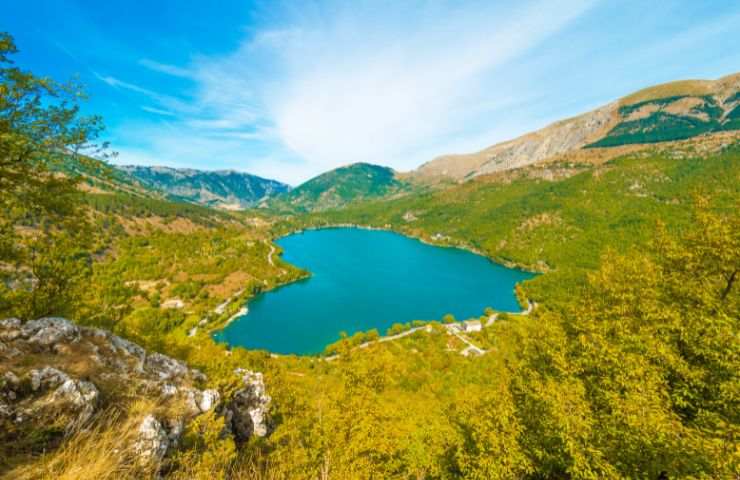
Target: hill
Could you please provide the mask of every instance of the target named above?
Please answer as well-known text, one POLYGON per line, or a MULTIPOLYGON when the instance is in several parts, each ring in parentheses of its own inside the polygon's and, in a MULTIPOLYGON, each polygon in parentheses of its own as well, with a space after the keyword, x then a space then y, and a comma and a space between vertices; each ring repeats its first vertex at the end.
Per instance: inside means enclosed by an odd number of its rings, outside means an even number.
POLYGON ((302 211, 317 211, 338 208, 357 201, 380 198, 403 192, 409 188, 409 184, 397 178, 396 172, 390 168, 364 163, 356 163, 347 166, 338 168, 315 177, 302 184, 291 191, 276 198, 269 204, 272 208, 285 210, 302 211))
POLYGON ((165 192, 171 196, 181 200, 224 209, 241 209, 251 207, 268 198, 290 190, 289 186, 278 181, 262 178, 254 175, 233 171, 203 171, 191 169, 180 169, 157 166, 120 166, 119 170, 135 178, 148 187, 165 192))
POLYGON ((740 129, 740 74, 735 74, 716 80, 693 80, 673 82, 644 89, 587 113, 554 123, 542 129, 470 154, 444 155, 422 165, 411 175, 418 179, 428 180, 437 177, 449 177, 460 180, 537 163, 552 157, 584 148, 609 147, 687 139, 698 135, 740 129))

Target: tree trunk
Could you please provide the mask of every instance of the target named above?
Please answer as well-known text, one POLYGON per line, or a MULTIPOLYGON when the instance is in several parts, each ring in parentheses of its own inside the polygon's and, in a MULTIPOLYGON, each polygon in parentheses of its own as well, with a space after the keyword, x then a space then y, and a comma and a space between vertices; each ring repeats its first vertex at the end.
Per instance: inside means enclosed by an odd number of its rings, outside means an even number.
POLYGON ((737 268, 730 276, 727 280, 727 284, 725 288, 722 293, 721 298, 724 301, 731 290, 734 282, 736 278, 738 272, 737 268))

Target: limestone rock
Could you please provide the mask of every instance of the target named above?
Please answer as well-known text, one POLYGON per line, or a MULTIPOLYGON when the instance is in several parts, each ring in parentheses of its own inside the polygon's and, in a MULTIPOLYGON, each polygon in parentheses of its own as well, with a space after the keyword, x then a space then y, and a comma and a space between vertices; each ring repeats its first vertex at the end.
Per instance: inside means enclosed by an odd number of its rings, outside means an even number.
POLYGON ((202 391, 200 401, 198 402, 198 406, 201 412, 206 412, 210 410, 215 407, 218 403, 220 399, 220 395, 217 390, 211 389, 202 391))
POLYGON ((186 394, 186 402, 189 408, 189 410, 195 414, 204 413, 214 408, 219 404, 220 398, 219 392, 213 389, 208 389, 202 391, 194 388, 188 390, 186 394))
POLYGON ((244 388, 238 390, 226 406, 224 414, 227 427, 238 443, 243 443, 253 435, 260 437, 268 436, 271 429, 269 413, 269 406, 272 399, 266 393, 262 373, 239 369, 235 372, 242 377, 244 388))
POLYGON ((38 370, 33 370, 30 372, 31 380, 31 386, 33 391, 44 390, 57 387, 70 380, 70 377, 65 373, 53 367, 46 366, 38 370))
POLYGON ((69 342, 75 341, 79 338, 80 332, 79 328, 71 322, 63 318, 53 317, 48 317, 28 322, 22 326, 21 331, 22 336, 28 339, 28 343, 38 345, 44 347, 51 347, 63 340, 69 342))
POLYGON ((162 380, 166 380, 183 377, 188 373, 188 369, 183 363, 161 354, 157 353, 152 353, 147 356, 144 365, 145 370, 156 375, 162 380))
POLYGON ((138 429, 138 436, 134 446, 134 451, 139 457, 142 463, 159 462, 163 459, 169 447, 170 441, 167 433, 165 429, 162 425, 153 415, 149 414, 143 420, 138 429))
POLYGON ((0 340, 9 341, 15 340, 17 338, 21 335, 21 323, 19 319, 15 318, 8 318, 0 321, 0 340))
POLYGON ((226 433, 231 433, 239 445, 252 436, 266 436, 270 430, 269 406, 271 398, 266 394, 262 374, 241 369, 237 371, 242 383, 234 395, 225 400, 218 390, 198 388, 208 379, 205 375, 182 362, 159 353, 149 353, 139 345, 100 329, 78 326, 63 318, 48 317, 23 323, 15 318, 0 320, 0 361, 10 358, 13 371, 0 372, 0 442, 16 442, 18 433, 29 435, 54 425, 54 431, 45 445, 50 449, 56 448, 70 433, 89 421, 103 403, 103 399, 115 401, 122 389, 133 395, 158 399, 163 407, 160 411, 179 412, 175 415, 160 416, 148 415, 138 427, 135 449, 143 462, 160 462, 179 441, 187 424, 199 415, 212 411, 225 418, 226 433), (177 410, 185 400, 186 410, 177 410), (15 354, 24 360, 20 363, 15 354))

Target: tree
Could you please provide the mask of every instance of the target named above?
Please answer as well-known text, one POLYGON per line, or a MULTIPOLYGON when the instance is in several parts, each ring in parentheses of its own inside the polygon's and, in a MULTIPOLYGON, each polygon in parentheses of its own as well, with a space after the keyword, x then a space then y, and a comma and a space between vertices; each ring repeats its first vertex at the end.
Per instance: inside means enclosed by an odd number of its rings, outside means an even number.
POLYGON ((89 274, 90 257, 85 248, 90 239, 87 220, 79 209, 77 179, 69 165, 83 165, 91 161, 84 154, 101 154, 107 146, 93 144, 103 128, 100 117, 80 117, 78 102, 85 97, 75 82, 61 84, 15 67, 10 57, 18 51, 10 34, 0 32, 0 211, 0 315, 15 315, 26 318, 44 315, 70 313, 79 298, 78 283, 89 274))

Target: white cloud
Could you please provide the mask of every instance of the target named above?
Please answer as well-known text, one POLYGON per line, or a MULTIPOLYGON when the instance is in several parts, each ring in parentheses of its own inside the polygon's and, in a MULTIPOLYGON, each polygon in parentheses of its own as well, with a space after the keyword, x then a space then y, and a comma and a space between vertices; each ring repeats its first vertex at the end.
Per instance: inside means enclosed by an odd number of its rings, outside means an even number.
POLYGON ((387 2, 320 3, 298 9, 270 2, 271 19, 247 37, 234 53, 219 57, 196 56, 188 67, 175 66, 144 58, 138 63, 149 69, 193 81, 196 88, 187 100, 163 94, 111 76, 96 75, 109 85, 148 97, 158 105, 146 109, 154 113, 174 112, 179 116, 159 123, 124 126, 116 132, 119 138, 136 138, 136 147, 122 149, 118 164, 134 161, 200 167, 236 168, 294 183, 334 167, 357 161, 379 163, 406 171, 440 153, 482 147, 482 135, 494 139, 489 113, 520 102, 527 95, 514 84, 497 84, 494 78, 506 78, 506 65, 527 53, 587 10, 594 1, 572 0, 557 3, 541 0, 514 8, 504 8, 489 1, 468 3, 463 7, 453 2, 387 2))
POLYGON ((509 101, 504 91, 483 93, 486 76, 559 30, 585 10, 592 2, 574 1, 553 3, 541 1, 505 12, 486 1, 460 10, 447 5, 444 9, 419 3, 411 10, 407 4, 389 5, 380 18, 376 15, 377 4, 355 4, 351 9, 329 8, 318 18, 309 15, 290 19, 291 23, 261 32, 248 41, 234 54, 221 59, 199 59, 194 68, 194 76, 200 83, 200 97, 219 106, 223 116, 240 118, 239 107, 244 106, 251 115, 255 108, 272 124, 281 143, 315 166, 314 173, 349 162, 364 161, 387 164, 400 169, 413 169, 421 160, 417 153, 445 138, 461 134, 460 126, 478 112, 481 101, 495 106, 509 101))

